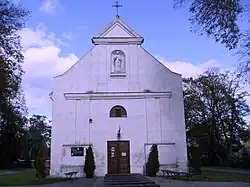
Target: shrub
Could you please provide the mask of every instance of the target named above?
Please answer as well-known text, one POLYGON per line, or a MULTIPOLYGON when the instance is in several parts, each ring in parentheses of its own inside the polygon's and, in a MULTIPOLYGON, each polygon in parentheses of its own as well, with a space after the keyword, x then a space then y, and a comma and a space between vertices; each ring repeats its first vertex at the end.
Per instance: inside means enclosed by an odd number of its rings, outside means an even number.
POLYGON ((146 166, 146 172, 148 176, 155 177, 157 172, 159 171, 159 164, 160 166, 159 162, 158 149, 156 144, 153 144, 150 151, 148 159, 146 166))
POLYGON ((46 168, 45 163, 46 161, 44 149, 44 145, 42 144, 41 144, 38 151, 36 161, 36 177, 41 178, 45 178, 46 176, 46 168))
POLYGON ((94 174, 95 169, 96 169, 94 157, 93 151, 91 146, 89 146, 86 150, 85 160, 84 169, 84 173, 85 173, 87 178, 92 178, 94 174))
POLYGON ((191 153, 192 160, 192 164, 193 172, 197 173, 201 173, 202 172, 201 169, 201 161, 200 157, 199 148, 192 148, 191 153))
POLYGON ((250 157, 248 152, 246 148, 243 148, 241 157, 242 167, 245 169, 249 169, 250 167, 250 157))

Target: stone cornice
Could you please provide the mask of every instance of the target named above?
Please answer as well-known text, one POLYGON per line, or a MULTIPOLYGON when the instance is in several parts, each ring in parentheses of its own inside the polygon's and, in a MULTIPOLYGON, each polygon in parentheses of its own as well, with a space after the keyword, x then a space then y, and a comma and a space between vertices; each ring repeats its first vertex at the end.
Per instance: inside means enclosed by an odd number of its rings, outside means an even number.
POLYGON ((140 99, 153 98, 157 99, 160 98, 170 98, 172 93, 170 92, 100 92, 98 93, 64 93, 64 96, 66 100, 103 100, 122 99, 140 99))
POLYGON ((98 37, 93 37, 92 39, 92 43, 96 45, 100 45, 115 44, 134 44, 141 45, 143 42, 145 40, 141 37, 135 37, 137 38, 133 37, 102 37, 104 38, 98 37))

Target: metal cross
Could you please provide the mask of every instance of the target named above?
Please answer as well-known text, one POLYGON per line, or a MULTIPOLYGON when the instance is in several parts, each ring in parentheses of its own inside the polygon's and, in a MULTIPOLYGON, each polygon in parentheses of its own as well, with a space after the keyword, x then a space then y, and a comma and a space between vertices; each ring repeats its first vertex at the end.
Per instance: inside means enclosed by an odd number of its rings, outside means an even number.
POLYGON ((119 17, 119 13, 118 9, 123 6, 119 4, 117 0, 115 5, 112 5, 112 7, 115 7, 117 11, 116 17, 119 18, 120 16, 119 17))

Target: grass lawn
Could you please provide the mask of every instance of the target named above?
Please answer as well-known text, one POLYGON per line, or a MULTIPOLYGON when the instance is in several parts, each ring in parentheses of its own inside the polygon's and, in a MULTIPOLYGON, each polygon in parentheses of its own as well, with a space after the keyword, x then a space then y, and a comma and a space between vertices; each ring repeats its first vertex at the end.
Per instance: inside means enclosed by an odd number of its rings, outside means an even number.
MULTIPOLYGON (((203 171, 202 174, 192 176, 190 179, 190 180, 195 181, 209 181, 226 182, 249 182, 250 180, 250 174, 242 174, 230 173, 210 171, 203 171)), ((181 176, 177 178, 183 180, 187 180, 187 177, 183 176, 181 176)))
POLYGON ((35 177, 36 171, 34 170, 29 170, 27 171, 23 171, 16 173, 10 174, 6 174, 0 175, 0 186, 14 186, 31 185, 48 184, 53 183, 60 182, 64 180, 63 178, 49 178, 39 179, 35 177))
POLYGON ((235 170, 248 171, 250 172, 250 169, 239 168, 225 167, 213 166, 215 167, 201 167, 208 170, 211 169, 220 169, 231 170, 235 170))

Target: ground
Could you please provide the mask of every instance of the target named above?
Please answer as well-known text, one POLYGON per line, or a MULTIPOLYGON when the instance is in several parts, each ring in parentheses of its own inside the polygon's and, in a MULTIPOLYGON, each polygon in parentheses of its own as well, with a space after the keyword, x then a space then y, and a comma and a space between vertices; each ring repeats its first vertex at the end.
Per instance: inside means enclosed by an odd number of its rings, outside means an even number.
POLYGON ((186 181, 174 180, 170 180, 165 178, 159 177, 155 177, 157 178, 149 178, 154 181, 162 187, 249 187, 249 185, 248 183, 238 182, 208 182, 190 181, 186 181))
MULTIPOLYGON (((246 173, 239 173, 227 172, 223 172, 216 170, 218 171, 203 171, 202 174, 192 176, 192 178, 190 178, 190 180, 195 181, 204 181, 213 182, 211 181, 218 182, 249 182, 250 180, 250 175, 246 173)), ((187 178, 183 176, 179 178, 182 179, 186 180, 187 178)))
MULTIPOLYGON (((233 173, 231 170, 231 173, 226 172, 212 171, 204 171, 202 175, 193 176, 193 180, 204 180, 202 181, 190 181, 172 180, 165 178, 161 177, 149 178, 152 180, 161 185, 161 187, 190 187, 188 186, 205 187, 207 186, 212 187, 235 187, 239 186, 242 187, 246 186, 250 186, 249 182, 250 180, 250 174, 240 173, 233 173), (245 182, 217 182, 219 181, 247 181, 245 182), (216 182, 210 182, 212 181, 218 181, 216 182)), ((56 178, 39 179, 35 178, 35 170, 28 170, 26 171, 14 171, 17 173, 5 174, 0 174, 0 186, 9 186, 42 187, 103 187, 103 178, 101 177, 90 179, 81 178, 77 180, 64 182, 62 178, 56 178), (53 184, 47 184, 51 182, 53 184), (47 185, 40 185, 45 184, 47 185)), ((239 172, 239 170, 236 171, 239 172)))
POLYGON ((39 179, 35 177, 36 172, 34 171, 36 170, 27 170, 21 171, 2 171, 0 175, 0 186, 6 186, 25 185, 47 184, 51 183, 55 183, 63 181, 63 179, 61 178, 53 178, 39 179))

